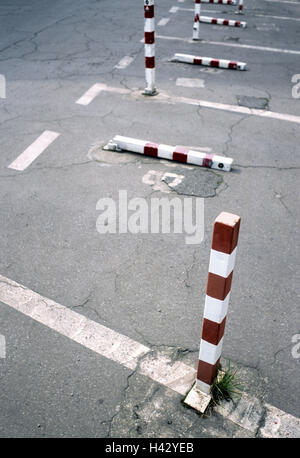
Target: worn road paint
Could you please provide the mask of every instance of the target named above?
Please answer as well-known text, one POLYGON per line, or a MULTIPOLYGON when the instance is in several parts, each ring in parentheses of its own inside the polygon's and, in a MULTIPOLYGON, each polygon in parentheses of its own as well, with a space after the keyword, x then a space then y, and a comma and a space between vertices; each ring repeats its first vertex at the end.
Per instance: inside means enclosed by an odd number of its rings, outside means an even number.
POLYGON ((182 395, 186 393, 195 379, 196 370, 179 361, 172 361, 162 354, 154 359, 151 353, 151 349, 109 328, 87 318, 80 314, 41 295, 5 277, 0 274, 0 301, 34 320, 63 335, 102 356, 120 364, 131 370, 137 370, 142 374, 182 395))
POLYGON ((16 159, 8 166, 8 168, 20 171, 26 170, 25 169, 47 148, 60 134, 56 132, 46 130, 16 159))
POLYGON ((176 81, 176 85, 179 86, 197 88, 205 88, 205 81, 201 79, 191 78, 177 78, 176 81))
POLYGON ((133 62, 134 58, 130 56, 124 56, 114 68, 119 69, 124 69, 130 65, 133 62))

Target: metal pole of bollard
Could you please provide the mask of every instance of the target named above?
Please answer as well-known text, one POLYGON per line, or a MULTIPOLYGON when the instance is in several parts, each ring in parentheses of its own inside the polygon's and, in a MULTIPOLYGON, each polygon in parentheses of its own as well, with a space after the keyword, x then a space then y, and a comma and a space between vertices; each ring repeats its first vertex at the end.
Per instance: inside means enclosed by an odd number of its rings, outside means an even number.
POLYGON ((201 0, 195 0, 195 14, 193 28, 193 40, 199 40, 200 22, 200 20, 201 0))
POLYGON ((146 86, 143 94, 152 96, 157 94, 157 91, 155 87, 155 27, 154 4, 154 0, 144 0, 144 33, 145 55, 145 70, 146 86))

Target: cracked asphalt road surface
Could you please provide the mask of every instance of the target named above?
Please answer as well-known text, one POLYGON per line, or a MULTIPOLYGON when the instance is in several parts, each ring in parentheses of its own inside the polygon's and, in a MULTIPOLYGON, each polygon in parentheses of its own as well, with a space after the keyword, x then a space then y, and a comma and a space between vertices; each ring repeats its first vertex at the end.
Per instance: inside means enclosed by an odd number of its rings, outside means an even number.
MULTIPOLYGON (((222 210, 241 215, 242 223, 222 356, 254 374, 248 390, 273 405, 295 416, 300 416, 299 385, 299 360, 292 357, 292 336, 299 333, 299 280, 296 272, 299 265, 299 123, 236 113, 103 91, 87 107, 75 103, 95 82, 114 87, 142 90, 144 85, 143 11, 134 0, 66 0, 40 1, 2 0, 0 7, 0 73, 6 77, 6 99, 0 99, 0 197, 0 274, 15 281, 153 349, 177 350, 188 365, 196 366, 200 336, 213 221, 222 210), (120 234, 100 235, 96 229, 98 199, 109 196, 117 201, 119 190, 127 190, 128 198, 169 196, 183 198, 189 195, 205 197, 205 237, 201 245, 186 245, 184 234, 120 234), (230 174, 187 167, 137 155, 104 152, 100 148, 117 134, 173 145, 193 146, 234 158, 234 168, 230 174), (56 131, 61 135, 22 173, 7 166, 46 130, 56 131), (151 170, 162 176, 168 172, 184 175, 184 181, 176 189, 169 187, 167 178, 156 190, 142 179, 151 170), (126 68, 116 68, 125 55, 133 59, 126 68)), ((6 338, 6 359, 0 359, 0 437, 217 437, 241 437, 250 435, 216 413, 205 419, 184 408, 174 392, 89 350, 0 303, 0 333, 6 338)), ((299 73, 298 57, 290 53, 212 44, 218 42, 298 51, 300 30, 298 21, 273 17, 300 18, 300 5, 274 3, 261 0, 246 1, 246 30, 200 24, 200 36, 209 44, 158 38, 156 42, 157 90, 173 95, 239 106, 237 101, 274 112, 300 116, 300 100, 292 97, 292 75, 299 73), (193 51, 209 56, 246 61, 248 65, 246 72, 210 69, 169 62, 173 54, 193 51), (176 84, 177 78, 202 79, 205 84, 186 88, 176 84)), ((168 12, 176 0, 156 1, 156 19, 171 18, 167 25, 157 27, 157 34, 190 39, 193 19, 192 11, 168 12)), ((218 16, 236 19, 232 9, 221 8, 218 16)), ((177 5, 193 9, 192 0, 177 5)), ((206 10, 216 10, 216 6, 205 5, 206 10)))

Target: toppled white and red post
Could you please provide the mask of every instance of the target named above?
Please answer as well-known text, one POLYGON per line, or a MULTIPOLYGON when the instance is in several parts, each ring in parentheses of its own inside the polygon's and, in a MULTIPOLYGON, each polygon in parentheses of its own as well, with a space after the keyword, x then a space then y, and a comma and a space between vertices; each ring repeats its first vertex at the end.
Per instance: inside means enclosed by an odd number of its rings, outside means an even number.
POLYGON ((144 0, 144 34, 145 56, 145 72, 146 86, 144 92, 145 95, 153 95, 157 94, 155 86, 155 25, 154 4, 154 0, 144 0))
POLYGON ((230 5, 236 5, 236 0, 200 0, 200 3, 208 3, 213 4, 230 5))
POLYGON ((210 17, 204 16, 200 16, 200 22, 202 23, 206 23, 216 25, 227 26, 231 27, 244 28, 248 25, 245 21, 239 21, 227 19, 210 17))
POLYGON ((154 157, 181 162, 224 171, 230 171, 233 162, 232 158, 225 157, 212 154, 208 154, 178 146, 171 146, 163 144, 159 144, 147 141, 116 135, 104 148, 105 150, 118 151, 127 151, 146 155, 147 156, 154 157))
POLYGON ((223 59, 217 59, 209 57, 197 56, 189 55, 187 54, 175 53, 172 59, 173 62, 187 63, 190 64, 207 66, 212 67, 229 69, 238 70, 246 70, 246 66, 247 64, 243 62, 227 60, 223 59))
POLYGON ((204 405, 209 402, 211 389, 213 383, 218 371, 222 349, 228 305, 229 303, 232 279, 235 262, 238 240, 240 224, 240 217, 231 213, 223 212, 216 219, 214 224, 208 276, 200 348, 196 380, 190 398, 186 398, 185 402, 190 405, 189 401, 197 404, 197 398, 205 401, 204 405))

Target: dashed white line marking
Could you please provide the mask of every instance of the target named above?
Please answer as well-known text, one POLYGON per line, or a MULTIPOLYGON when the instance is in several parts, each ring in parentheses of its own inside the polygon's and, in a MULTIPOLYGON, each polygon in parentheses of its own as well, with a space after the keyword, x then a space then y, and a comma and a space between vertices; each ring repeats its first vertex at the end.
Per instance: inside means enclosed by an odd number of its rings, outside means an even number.
POLYGON ((146 357, 140 362, 138 370, 142 374, 182 395, 186 393, 195 379, 196 370, 179 361, 172 361, 163 354, 154 359, 151 353, 151 349, 139 343, 124 335, 118 333, 109 328, 91 320, 25 287, 5 277, 0 274, 0 301, 27 316, 102 356, 120 364, 131 370, 137 369, 139 358, 146 357))
POLYGON ((117 69, 124 69, 130 65, 133 62, 134 58, 130 56, 124 56, 115 67, 117 69))
POLYGON ((205 82, 203 79, 189 78, 177 78, 176 81, 176 85, 179 86, 195 88, 205 88, 205 82))
MULTIPOLYGON (((300 51, 294 50, 284 49, 278 48, 266 47, 254 45, 241 44, 224 42, 209 41, 201 40, 201 44, 210 44, 224 46, 234 47, 246 49, 252 49, 271 52, 291 54, 300 55, 300 51)), ((191 39, 179 37, 170 36, 162 35, 156 35, 157 40, 158 39, 163 39, 168 40, 181 41, 191 43, 196 43, 198 42, 191 39)))
POLYGON ((8 166, 8 168, 20 171, 26 170, 25 169, 47 148, 60 134, 56 132, 46 130, 16 159, 8 166))
POLYGON ((167 25, 170 20, 170 18, 163 18, 156 24, 159 26, 163 26, 167 25))

